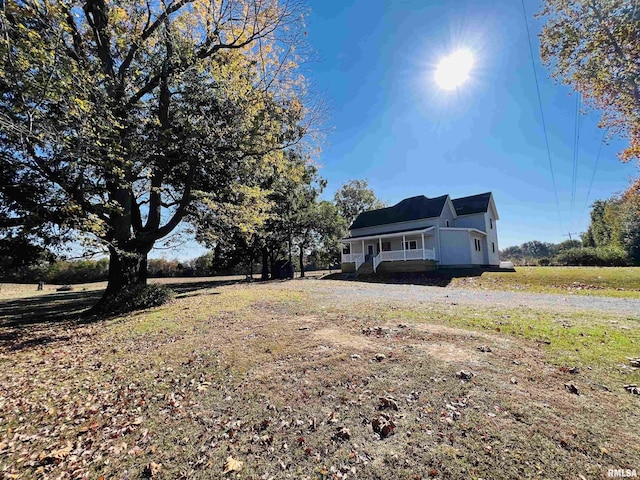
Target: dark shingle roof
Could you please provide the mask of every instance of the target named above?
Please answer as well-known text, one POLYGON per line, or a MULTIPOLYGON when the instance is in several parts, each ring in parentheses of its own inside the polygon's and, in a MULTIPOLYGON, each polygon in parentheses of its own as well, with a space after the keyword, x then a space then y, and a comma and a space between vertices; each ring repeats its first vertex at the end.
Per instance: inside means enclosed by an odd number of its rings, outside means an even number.
POLYGON ((479 194, 455 199, 452 200, 457 215, 463 215, 487 212, 490 202, 491 192, 488 192, 479 194))
POLYGON ((393 206, 361 213, 352 224, 350 229, 356 229, 393 223, 410 221, 427 218, 439 217, 443 209, 447 196, 445 195, 430 199, 422 195, 405 199, 393 206))

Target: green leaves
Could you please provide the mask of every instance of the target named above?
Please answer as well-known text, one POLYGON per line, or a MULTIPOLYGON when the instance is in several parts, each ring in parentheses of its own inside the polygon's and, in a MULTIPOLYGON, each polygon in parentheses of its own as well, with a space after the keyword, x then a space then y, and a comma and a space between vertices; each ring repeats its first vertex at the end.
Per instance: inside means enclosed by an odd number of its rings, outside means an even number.
POLYGON ((606 0, 571 2, 564 0, 546 0, 543 9, 538 15, 547 21, 540 35, 540 51, 543 62, 550 68, 553 78, 569 85, 581 93, 589 106, 603 111, 600 127, 609 129, 611 135, 620 135, 628 139, 630 145, 618 155, 623 162, 634 158, 640 160, 640 18, 632 3, 624 0, 606 0))
POLYGON ((341 186, 341 187, 335 194, 334 199, 341 215, 346 221, 349 226, 359 214, 365 211, 381 208, 386 206, 382 201, 377 198, 373 190, 369 188, 367 180, 352 180, 341 186))
POLYGON ((244 236, 255 234, 269 217, 270 201, 269 177, 290 174, 287 151, 302 150, 308 126, 304 81, 297 71, 297 44, 301 17, 296 4, 281 4, 274 0, 245 0, 221 4, 212 0, 164 2, 86 0, 81 6, 71 2, 9 2, 0 15, 0 118, 4 127, 0 132, 0 157, 10 175, 0 183, 0 210, 10 218, 37 218, 53 232, 60 224, 122 251, 148 252, 156 241, 166 236, 186 219, 204 232, 214 226, 231 226, 244 236), (23 185, 36 185, 37 195, 22 195, 23 185))

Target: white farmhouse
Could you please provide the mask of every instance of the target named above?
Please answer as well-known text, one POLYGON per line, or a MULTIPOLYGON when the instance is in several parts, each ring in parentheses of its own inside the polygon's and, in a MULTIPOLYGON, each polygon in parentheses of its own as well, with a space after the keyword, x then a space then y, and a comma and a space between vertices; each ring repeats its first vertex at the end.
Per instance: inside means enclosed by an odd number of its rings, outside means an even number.
POLYGON ((443 267, 499 266, 497 227, 498 214, 491 191, 471 196, 453 199, 448 195, 432 198, 417 196, 405 199, 393 206, 361 213, 349 228, 349 235, 341 240, 343 245, 342 272, 374 273, 381 272, 417 272, 443 267))

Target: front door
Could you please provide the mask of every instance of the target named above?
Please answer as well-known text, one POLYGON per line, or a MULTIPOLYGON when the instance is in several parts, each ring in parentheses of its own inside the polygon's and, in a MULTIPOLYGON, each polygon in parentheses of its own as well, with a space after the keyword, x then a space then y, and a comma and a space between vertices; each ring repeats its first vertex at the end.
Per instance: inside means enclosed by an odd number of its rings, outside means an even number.
POLYGON ((365 261, 370 262, 372 259, 374 255, 374 247, 372 244, 368 244, 370 245, 367 245, 367 254, 365 258, 365 261))

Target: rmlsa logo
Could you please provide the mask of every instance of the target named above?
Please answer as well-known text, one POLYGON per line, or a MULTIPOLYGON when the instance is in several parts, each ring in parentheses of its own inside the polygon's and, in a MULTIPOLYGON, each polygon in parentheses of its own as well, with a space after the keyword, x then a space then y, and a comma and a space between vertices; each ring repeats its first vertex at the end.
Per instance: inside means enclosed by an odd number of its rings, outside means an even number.
POLYGON ((608 471, 608 475, 606 475, 610 478, 636 478, 637 474, 635 469, 609 469, 608 471))

